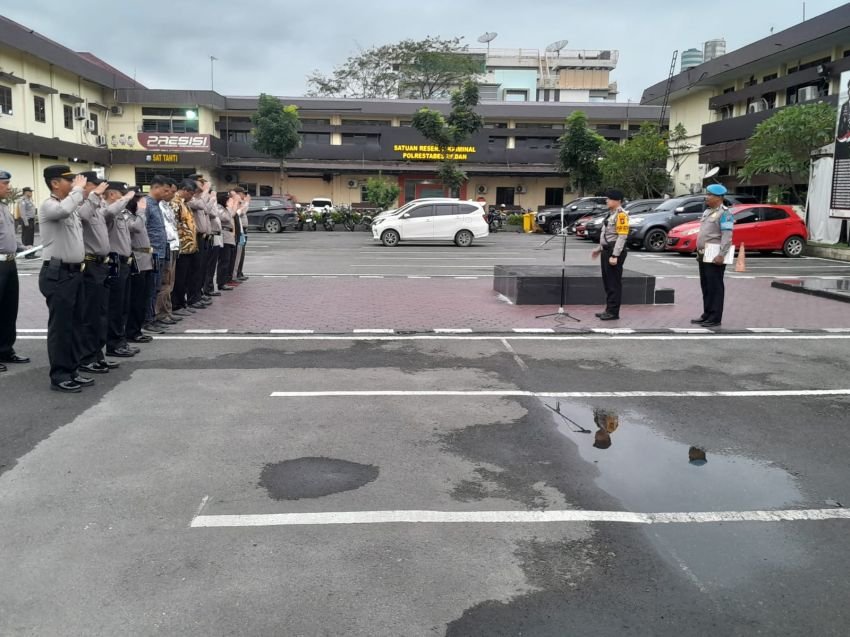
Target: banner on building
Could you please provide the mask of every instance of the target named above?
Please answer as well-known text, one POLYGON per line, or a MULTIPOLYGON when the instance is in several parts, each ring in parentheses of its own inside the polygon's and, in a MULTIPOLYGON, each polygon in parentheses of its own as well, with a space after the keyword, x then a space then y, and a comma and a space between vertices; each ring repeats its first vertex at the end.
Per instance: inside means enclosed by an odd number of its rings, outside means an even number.
POLYGON ((830 217, 850 219, 850 70, 841 74, 839 97, 839 105, 837 121, 831 192, 830 217))
POLYGON ((112 135, 109 140, 110 149, 135 150, 146 150, 166 152, 210 152, 210 135, 194 133, 177 134, 140 132, 134 137, 130 135, 112 135))

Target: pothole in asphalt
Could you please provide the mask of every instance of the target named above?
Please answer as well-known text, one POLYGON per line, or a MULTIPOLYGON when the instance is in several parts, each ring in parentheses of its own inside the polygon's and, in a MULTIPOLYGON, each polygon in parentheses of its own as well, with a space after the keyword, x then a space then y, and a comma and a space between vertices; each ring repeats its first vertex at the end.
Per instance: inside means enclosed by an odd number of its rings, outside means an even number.
POLYGON ((597 486, 620 500, 631 510, 654 512, 676 510, 744 510, 779 507, 800 501, 802 496, 791 473, 766 462, 731 453, 725 450, 714 451, 672 440, 642 421, 640 413, 575 404, 549 401, 545 403, 556 422, 560 433, 574 441, 582 458, 594 464, 598 468, 597 486))
POLYGON ((276 500, 292 500, 316 498, 359 488, 375 480, 379 473, 378 467, 339 459, 320 457, 304 457, 265 465, 261 473, 259 485, 267 490, 270 497, 276 500))

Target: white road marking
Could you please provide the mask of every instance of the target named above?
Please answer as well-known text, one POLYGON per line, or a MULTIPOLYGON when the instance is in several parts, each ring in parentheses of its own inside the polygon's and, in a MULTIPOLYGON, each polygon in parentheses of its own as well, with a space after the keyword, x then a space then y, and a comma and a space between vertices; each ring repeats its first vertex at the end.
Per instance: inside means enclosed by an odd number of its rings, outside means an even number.
POLYGON ((638 524, 692 524, 746 522, 774 523, 779 522, 840 520, 850 520, 850 509, 832 508, 828 509, 801 509, 701 512, 675 512, 647 513, 620 511, 548 510, 544 511, 445 511, 423 510, 387 510, 237 515, 197 515, 191 520, 190 528, 328 525, 383 524, 485 523, 490 524, 521 523, 615 523, 638 524))
POLYGON ((276 334, 314 334, 315 332, 314 330, 304 329, 271 329, 269 333, 276 334))
POLYGON ((21 333, 47 333, 47 328, 33 328, 25 329, 17 328, 16 332, 21 333))
POLYGON ((454 268, 461 269, 485 269, 492 266, 486 265, 448 265, 444 266, 438 265, 411 264, 391 263, 385 263, 383 264, 352 264, 351 267, 363 268, 366 267, 389 267, 398 268, 402 267, 409 268, 416 268, 421 269, 425 267, 432 268, 439 268, 450 269, 454 268))
MULTIPOLYGON (((508 252, 480 252, 476 251, 473 253, 477 256, 488 256, 499 257, 507 255, 518 255, 527 254, 527 252, 514 251, 508 252)), ((456 254, 456 250, 450 249, 442 251, 411 251, 410 254, 430 254, 445 255, 456 254)), ((371 250, 369 251, 360 251, 359 254, 380 255, 387 256, 387 250, 371 250)), ((400 257, 408 252, 399 252, 400 257)))
POLYGON ((747 328, 748 331, 755 333, 791 333, 792 331, 786 328, 778 328, 767 327, 763 328, 747 328))
POLYGON ((830 333, 850 333, 850 328, 827 328, 823 331, 830 333))
POLYGON ((528 371, 529 367, 521 358, 506 339, 502 337, 501 341, 504 346, 511 355, 520 368, 524 371, 528 371))
POLYGON ((591 331, 595 333, 616 335, 617 334, 631 334, 635 333, 635 330, 630 328, 592 328, 591 331))
POLYGON ((437 328, 433 331, 438 334, 464 334, 471 333, 474 331, 470 328, 459 328, 455 329, 451 328, 437 328))
POLYGON ((385 277, 382 275, 359 275, 359 278, 364 279, 382 279, 385 277))
POLYGON ((670 328, 671 331, 677 334, 710 334, 713 332, 706 328, 670 328))
POLYGON ((312 275, 311 279, 312 278, 325 279, 336 279, 338 275, 312 275))
POLYGON ((422 276, 414 275, 410 275, 406 277, 409 279, 429 279, 432 277, 428 276, 422 276))
POLYGON ((718 397, 738 398, 850 396, 850 389, 766 390, 696 391, 614 391, 610 392, 598 391, 538 392, 521 390, 503 389, 501 390, 339 390, 317 391, 280 391, 271 393, 269 397, 280 398, 322 398, 345 397, 469 397, 473 398, 484 397, 513 398, 521 397, 544 398, 682 398, 718 397))
POLYGON ((184 330, 184 334, 224 334, 228 333, 228 329, 188 329, 184 330))
MULTIPOLYGON (((396 257, 369 257, 370 261, 390 260, 395 261, 401 260, 406 261, 445 261, 486 260, 491 261, 502 258, 497 256, 489 257, 410 257, 403 255, 396 257)), ((526 260, 537 261, 536 257, 510 257, 510 261, 519 261, 526 260)))
POLYGON ((392 329, 355 329, 351 331, 355 334, 394 334, 395 331, 392 329))
POLYGON ((454 279, 459 280, 476 280, 479 278, 476 276, 455 276, 454 279))
POLYGON ((516 333, 531 334, 544 334, 554 333, 554 328, 513 328, 512 331, 516 333))

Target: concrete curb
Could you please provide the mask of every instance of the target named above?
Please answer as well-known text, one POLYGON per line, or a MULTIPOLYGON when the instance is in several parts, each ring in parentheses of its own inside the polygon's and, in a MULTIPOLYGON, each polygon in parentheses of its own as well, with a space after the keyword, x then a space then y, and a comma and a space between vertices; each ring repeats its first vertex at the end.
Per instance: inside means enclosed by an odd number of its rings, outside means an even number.
POLYGON ((809 256, 845 261, 850 261, 850 248, 817 246, 807 245, 805 252, 805 256, 809 256))

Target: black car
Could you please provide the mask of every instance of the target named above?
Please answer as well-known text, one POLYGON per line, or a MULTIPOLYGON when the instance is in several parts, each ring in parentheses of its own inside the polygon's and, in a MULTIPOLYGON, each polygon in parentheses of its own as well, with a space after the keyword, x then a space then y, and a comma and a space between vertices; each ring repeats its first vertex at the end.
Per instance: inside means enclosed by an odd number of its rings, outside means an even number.
MULTIPOLYGON (((631 217, 647 213, 654 210, 666 200, 661 199, 641 199, 628 202, 624 207, 631 217)), ((607 215, 607 211, 595 217, 585 225, 586 233, 587 238, 595 242, 599 241, 604 220, 607 215)))
MULTIPOLYGON (((565 205, 563 209, 563 226, 568 227, 581 217, 594 214, 606 210, 606 197, 586 197, 574 200, 565 205)), ((561 230, 561 207, 544 210, 538 213, 536 220, 539 227, 549 234, 558 234, 561 230)))
POLYGON ((247 213, 249 228, 259 228, 270 233, 278 233, 288 229, 294 229, 297 223, 297 217, 294 204, 290 199, 273 197, 267 198, 252 198, 247 213))
MULTIPOLYGON (((650 212, 643 214, 630 214, 630 221, 629 244, 633 247, 641 247, 650 252, 660 252, 665 250, 668 232, 673 228, 684 223, 700 219, 705 209, 705 195, 694 195, 675 198, 667 200, 650 212)), ((738 204, 749 204, 760 203, 754 195, 728 193, 724 199, 725 205, 730 206, 738 204)))

